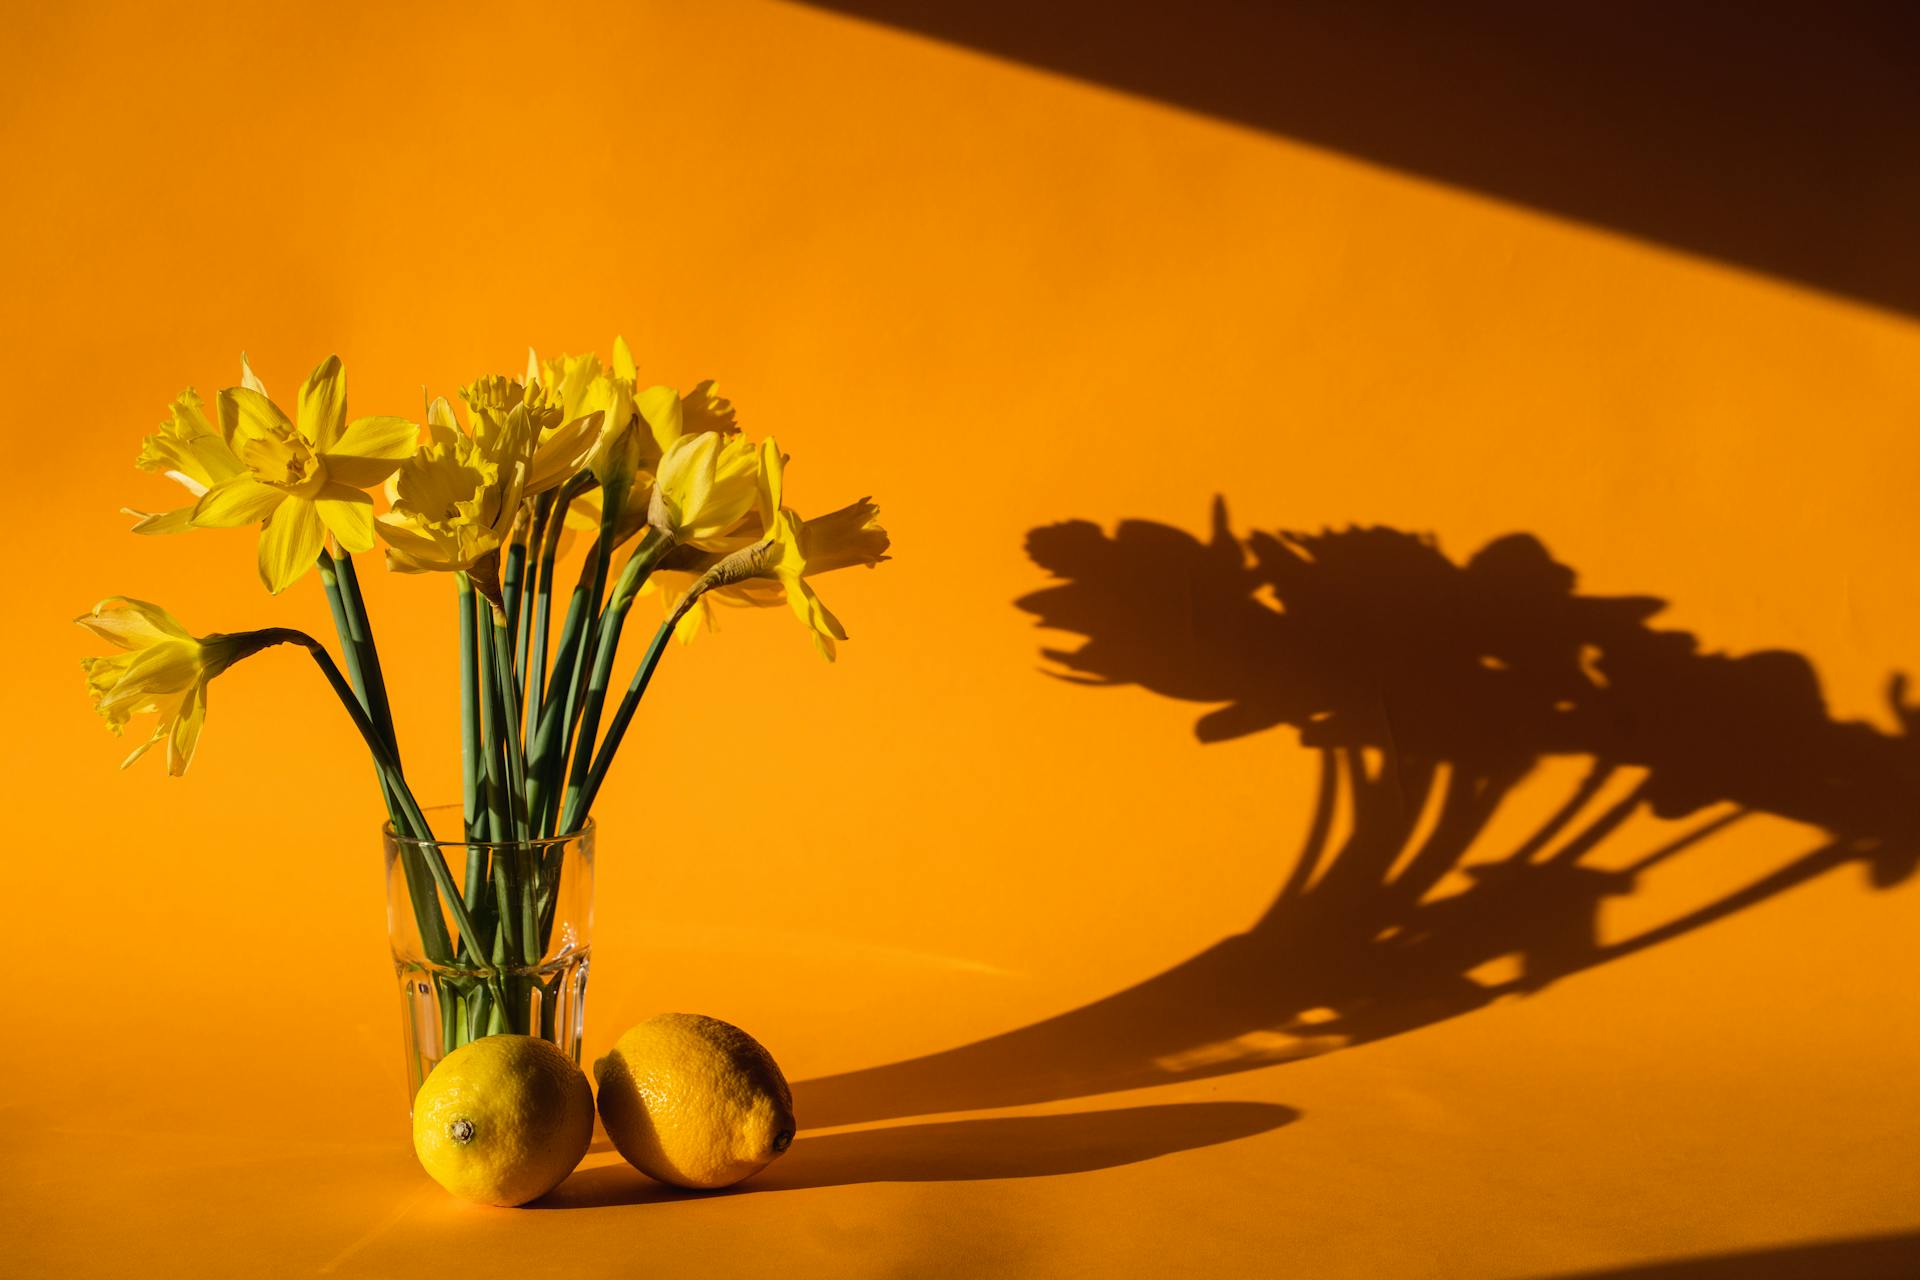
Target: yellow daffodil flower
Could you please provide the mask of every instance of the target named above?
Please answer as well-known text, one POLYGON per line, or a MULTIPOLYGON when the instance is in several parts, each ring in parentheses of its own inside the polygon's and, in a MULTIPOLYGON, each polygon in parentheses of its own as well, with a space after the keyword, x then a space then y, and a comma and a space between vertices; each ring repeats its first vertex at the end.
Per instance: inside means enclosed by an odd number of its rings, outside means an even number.
MULTIPOLYGON (((799 533, 804 578, 853 566, 873 567, 889 558, 890 537, 878 520, 879 508, 867 498, 820 517, 800 520, 799 533)), ((676 639, 689 644, 702 628, 719 631, 714 605, 757 608, 775 607, 785 602, 786 593, 776 578, 748 577, 711 586, 696 599, 676 626, 676 639)), ((655 580, 676 578, 689 584, 725 557, 714 554, 677 550, 666 557, 655 571, 655 580)), ((757 514, 744 523, 737 535, 754 544, 761 536, 757 514)), ((685 589, 676 590, 662 586, 665 607, 671 614, 685 589)))
MULTIPOLYGON (((529 497, 556 488, 582 469, 598 438, 601 418, 598 410, 583 407, 575 395, 570 417, 566 394, 556 394, 540 381, 525 383, 500 375, 487 376, 459 390, 471 414, 488 415, 500 421, 517 405, 525 402, 535 443, 525 495, 529 497)), ((556 376, 568 376, 556 370, 556 376)))
POLYGON ((599 417, 599 434, 585 460, 585 468, 593 473, 603 495, 619 494, 622 501, 633 491, 637 478, 654 452, 647 447, 651 442, 636 408, 631 384, 616 376, 603 375, 589 388, 582 406, 599 417))
POLYGON ((532 427, 526 403, 515 404, 502 418, 483 413, 469 415, 471 431, 460 431, 448 402, 439 398, 428 412, 429 439, 395 473, 387 488, 392 509, 378 518, 378 530, 388 544, 388 567, 404 572, 471 570, 496 555, 510 535, 530 476, 533 448, 532 427))
POLYGON ((158 718, 153 734, 124 760, 123 769, 164 739, 167 744, 168 772, 175 777, 184 773, 191 761, 206 715, 208 682, 235 662, 265 645, 256 633, 196 638, 169 613, 158 606, 124 597, 111 597, 75 622, 123 651, 113 655, 81 659, 95 707, 116 735, 121 735, 132 714, 154 713, 158 718))
POLYGON ((688 419, 732 431, 732 406, 711 393, 711 383, 703 383, 689 415, 676 391, 662 385, 639 389, 637 363, 624 338, 615 338, 612 366, 602 371, 597 364, 552 369, 552 375, 567 379, 570 386, 579 386, 588 369, 593 374, 579 395, 577 412, 598 414, 599 436, 583 464, 597 482, 597 489, 568 511, 567 522, 569 528, 599 532, 610 506, 613 512, 614 544, 622 543, 647 526, 651 487, 666 450, 683 434, 683 423, 688 419))
POLYGON ((632 353, 623 338, 615 338, 613 369, 603 366, 597 355, 564 356, 542 362, 530 348, 526 379, 530 388, 537 382, 546 401, 560 409, 563 425, 592 419, 599 430, 594 444, 581 464, 605 484, 619 462, 626 443, 620 438, 628 432, 634 414, 633 395, 636 373, 632 353))
POLYGON ((194 527, 237 527, 264 520, 259 549, 259 573, 270 591, 278 594, 302 576, 314 562, 329 530, 348 553, 373 549, 373 507, 366 489, 380 485, 415 449, 419 429, 412 423, 397 417, 365 417, 347 424, 346 378, 337 357, 330 357, 313 371, 300 391, 292 420, 269 398, 256 379, 218 393, 220 435, 245 470, 210 487, 194 508, 194 527))
MULTIPOLYGON (((725 555, 701 576, 668 616, 676 619, 676 629, 709 592, 755 579, 768 579, 777 583, 789 606, 808 629, 817 651, 829 662, 836 657, 836 641, 848 638, 843 626, 805 580, 809 572, 801 518, 784 506, 784 458, 772 437, 760 445, 757 493, 758 515, 764 534, 757 543, 725 555)), ((831 550, 836 567, 859 562, 862 548, 869 550, 886 535, 863 514, 857 527, 851 518, 838 514, 827 530, 843 541, 831 550)))
MULTIPOLYGON (((666 449, 683 436, 712 432, 729 439, 739 432, 733 405, 717 394, 713 380, 704 380, 684 397, 665 386, 650 387, 636 394, 633 402, 647 424, 650 440, 636 440, 642 451, 630 496, 615 527, 615 545, 622 544, 648 525, 651 503, 648 492, 666 449)), ((567 528, 592 534, 600 529, 602 504, 598 490, 583 495, 568 509, 567 528)), ((753 537, 735 541, 722 549, 730 550, 757 540, 757 530, 753 537)))
POLYGON ((545 396, 561 410, 563 421, 577 420, 587 413, 582 406, 588 391, 603 374, 603 367, 597 355, 563 356, 553 360, 541 361, 531 348, 524 382, 529 386, 540 384, 545 396))
POLYGON ((678 437, 666 448, 654 476, 647 523, 676 543, 711 550, 725 549, 725 538, 755 506, 759 470, 755 450, 744 436, 706 432, 678 437))
MULTIPOLYGON (((177 397, 157 432, 145 438, 135 465, 144 471, 162 473, 186 488, 196 501, 166 513, 150 513, 124 508, 125 513, 139 518, 132 531, 144 534, 171 534, 190 529, 197 500, 218 484, 243 474, 246 468, 205 414, 202 400, 191 388, 177 397)), ((245 376, 252 376, 242 357, 245 376)))

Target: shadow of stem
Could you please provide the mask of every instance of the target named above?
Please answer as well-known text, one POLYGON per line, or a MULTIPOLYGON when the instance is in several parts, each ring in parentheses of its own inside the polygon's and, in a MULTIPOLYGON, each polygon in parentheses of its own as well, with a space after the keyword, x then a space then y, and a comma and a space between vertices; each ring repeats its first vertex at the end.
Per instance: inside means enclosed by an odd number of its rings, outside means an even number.
POLYGON ((721 1192, 687 1192, 659 1184, 621 1162, 582 1170, 530 1207, 552 1209, 582 1208, 881 1182, 946 1182, 1055 1176, 1134 1164, 1175 1152, 1220 1144, 1268 1132, 1298 1118, 1294 1109, 1272 1104, 1247 1102, 1207 1102, 1146 1106, 1059 1115, 997 1117, 918 1124, 800 1138, 783 1158, 748 1182, 721 1192))

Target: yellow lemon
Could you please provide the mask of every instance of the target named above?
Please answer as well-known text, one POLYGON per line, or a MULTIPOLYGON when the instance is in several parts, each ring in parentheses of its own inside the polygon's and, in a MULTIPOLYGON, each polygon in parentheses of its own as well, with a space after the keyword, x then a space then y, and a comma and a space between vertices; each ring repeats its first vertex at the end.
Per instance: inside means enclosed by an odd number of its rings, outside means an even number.
POLYGON ((543 1195, 564 1180, 585 1155, 592 1137, 594 1100, 585 1075, 561 1049, 546 1041, 523 1035, 488 1035, 456 1049, 435 1066, 415 1097, 412 1135, 418 1159, 432 1178, 455 1196, 481 1203, 504 1206, 519 1205, 543 1195))
POLYGON ((625 1032, 607 1056, 595 1063, 599 1112, 607 1134, 621 1154, 638 1169, 659 1181, 696 1190, 730 1186, 759 1171, 788 1148, 795 1134, 790 1087, 771 1055, 747 1033, 725 1022, 705 1016, 673 1013, 657 1015, 625 1032))

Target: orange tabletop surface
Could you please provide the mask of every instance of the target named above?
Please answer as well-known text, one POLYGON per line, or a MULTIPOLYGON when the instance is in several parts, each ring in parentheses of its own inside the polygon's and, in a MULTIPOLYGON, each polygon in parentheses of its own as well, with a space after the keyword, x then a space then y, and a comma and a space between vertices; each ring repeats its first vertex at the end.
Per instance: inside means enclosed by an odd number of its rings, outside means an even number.
MULTIPOLYGON (((1229 119, 855 17, 775 3, 517 5, 12 5, 3 22, 6 441, 18 511, 6 593, 9 1016, 0 1069, 0 1272, 12 1276, 1445 1276, 1920 1274, 1920 714, 1896 674, 1920 660, 1920 327, 1899 305, 1229 119), (381 890, 378 800, 363 748, 309 664, 281 649, 222 676, 193 770, 131 767, 88 707, 76 662, 98 646, 68 620, 111 593, 161 601, 198 631, 330 626, 317 583, 268 597, 246 532, 133 538, 121 513, 176 496, 131 460, 176 393, 236 383, 242 350, 276 390, 337 351, 359 413, 397 413, 539 351, 606 350, 620 333, 659 382, 717 377, 751 433, 778 433, 801 510, 876 496, 896 558, 819 582, 853 637, 829 667, 786 612, 739 613, 667 658, 604 797, 586 1054, 657 1010, 703 1011, 753 1031, 794 1080, 801 1137, 765 1174, 725 1194, 669 1193, 597 1144, 559 1191, 518 1211, 460 1204, 427 1180, 412 1155, 381 890)), ((414 789, 431 801, 460 794, 452 590, 445 580, 385 574, 362 557, 414 789)), ((1874 191, 1837 187, 1807 233, 1857 238, 1856 254, 1911 255, 1911 227, 1880 216, 1874 191)))

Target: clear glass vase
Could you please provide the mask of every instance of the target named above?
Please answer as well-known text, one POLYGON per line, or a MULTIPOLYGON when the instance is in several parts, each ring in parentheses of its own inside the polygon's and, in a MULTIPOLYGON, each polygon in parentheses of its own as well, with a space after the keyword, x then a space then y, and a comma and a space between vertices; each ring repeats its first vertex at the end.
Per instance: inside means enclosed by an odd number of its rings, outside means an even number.
POLYGON ((579 1063, 592 935, 594 824, 566 836, 515 842, 469 841, 458 836, 465 826, 459 805, 425 810, 438 838, 428 841, 395 835, 390 823, 383 828, 389 933, 402 1003, 403 1041, 410 1100, 442 1057, 471 1040, 501 1032, 534 1035, 554 1043, 579 1063), (461 911, 447 902, 434 859, 459 893, 461 911), (464 913, 474 933, 464 937, 459 922, 464 913))

